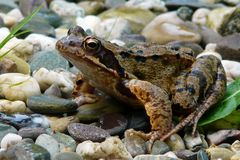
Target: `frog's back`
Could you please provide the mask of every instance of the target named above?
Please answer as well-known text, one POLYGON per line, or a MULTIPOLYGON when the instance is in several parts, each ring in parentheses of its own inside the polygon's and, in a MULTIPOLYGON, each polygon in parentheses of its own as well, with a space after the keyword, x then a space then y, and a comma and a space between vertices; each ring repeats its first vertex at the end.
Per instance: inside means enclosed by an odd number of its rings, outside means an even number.
POLYGON ((133 46, 132 48, 124 52, 121 52, 117 57, 120 63, 127 72, 133 74, 139 79, 148 81, 154 84, 162 87, 168 89, 172 83, 173 79, 178 75, 179 75, 180 71, 184 70, 190 67, 195 60, 195 59, 191 54, 191 49, 183 48, 173 48, 170 46, 165 46, 157 44, 145 43, 146 44, 133 46))

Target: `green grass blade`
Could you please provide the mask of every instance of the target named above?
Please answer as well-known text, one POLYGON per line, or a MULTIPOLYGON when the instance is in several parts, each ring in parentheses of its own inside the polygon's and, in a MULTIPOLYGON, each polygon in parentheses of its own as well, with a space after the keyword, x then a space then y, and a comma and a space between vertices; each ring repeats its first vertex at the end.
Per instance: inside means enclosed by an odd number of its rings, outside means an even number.
POLYGON ((32 14, 24 18, 17 26, 13 27, 10 33, 0 44, 0 49, 11 39, 12 39, 19 30, 34 17, 39 11, 42 7, 44 5, 40 5, 39 7, 34 10, 32 14))
POLYGON ((16 45, 4 53, 0 55, 0 61, 11 51, 19 45, 18 43, 17 45, 16 45))

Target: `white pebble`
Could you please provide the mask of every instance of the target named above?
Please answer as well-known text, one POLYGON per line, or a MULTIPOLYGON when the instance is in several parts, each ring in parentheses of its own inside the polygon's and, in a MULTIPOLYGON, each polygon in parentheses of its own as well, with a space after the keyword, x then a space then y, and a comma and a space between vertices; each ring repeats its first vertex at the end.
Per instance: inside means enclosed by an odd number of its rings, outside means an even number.
POLYGON ((95 29, 98 29, 98 26, 101 21, 101 19, 99 17, 91 15, 89 15, 83 18, 79 17, 76 18, 76 23, 77 25, 82 27, 85 31, 87 30, 91 30, 91 32, 95 33, 95 29))
POLYGON ((200 8, 198 9, 194 12, 194 13, 192 17, 192 22, 193 22, 200 25, 206 25, 207 21, 207 17, 210 12, 210 10, 206 8, 200 8))
POLYGON ((34 70, 33 76, 38 82, 40 86, 41 90, 45 90, 53 84, 57 85, 61 90, 64 94, 69 95, 70 95, 74 87, 73 81, 71 79, 66 73, 62 72, 59 73, 51 70, 50 71, 45 68, 40 68, 39 70, 35 71, 34 70))
POLYGON ((240 72, 239 67, 240 69, 240 63, 235 61, 227 60, 223 60, 221 61, 226 73, 227 79, 227 83, 229 84, 235 80, 235 79, 240 78, 240 72))
POLYGON ((1 141, 1 149, 6 149, 15 144, 16 144, 22 140, 22 137, 16 134, 12 133, 9 133, 3 137, 1 141))
POLYGON ((0 112, 6 113, 7 114, 20 113, 24 113, 26 110, 26 106, 24 102, 22 101, 11 101, 3 99, 0 99, 0 112))
POLYGON ((0 75, 0 88, 1 88, 0 92, 0 96, 4 97, 9 100, 17 100, 26 101, 27 97, 34 95, 39 95, 41 94, 39 85, 37 81, 32 77, 28 75, 26 75, 19 73, 6 73, 0 75))

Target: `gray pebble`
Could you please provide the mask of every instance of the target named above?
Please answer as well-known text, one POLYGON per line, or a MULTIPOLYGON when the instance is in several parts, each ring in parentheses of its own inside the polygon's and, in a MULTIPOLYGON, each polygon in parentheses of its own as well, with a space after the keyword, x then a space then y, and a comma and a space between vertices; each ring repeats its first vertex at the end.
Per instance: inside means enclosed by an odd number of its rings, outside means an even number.
POLYGON ((105 140, 106 138, 110 136, 108 132, 103 129, 102 129, 98 127, 84 124, 80 123, 73 123, 68 126, 68 131, 69 133, 75 140, 83 142, 82 141, 90 140, 94 142, 101 142, 105 140))

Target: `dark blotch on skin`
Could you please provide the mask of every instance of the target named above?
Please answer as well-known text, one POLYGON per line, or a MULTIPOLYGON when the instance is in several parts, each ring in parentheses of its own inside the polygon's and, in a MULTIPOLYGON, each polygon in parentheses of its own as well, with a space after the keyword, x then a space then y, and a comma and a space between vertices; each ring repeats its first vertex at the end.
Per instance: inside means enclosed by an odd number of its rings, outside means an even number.
POLYGON ((137 50, 137 54, 143 55, 141 54, 145 53, 141 50, 137 50))
POLYGON ((191 94, 195 94, 195 90, 193 86, 188 86, 187 89, 191 94))
POLYGON ((181 93, 181 92, 185 91, 185 88, 177 88, 177 90, 176 91, 181 93))
POLYGON ((182 58, 181 57, 179 53, 176 53, 176 58, 178 59, 182 58))
POLYGON ((123 59, 126 58, 127 58, 131 55, 127 52, 122 51, 121 53, 120 51, 120 55, 123 59))
POLYGON ((160 57, 159 55, 158 55, 155 55, 151 56, 152 60, 156 61, 161 58, 160 57))
POLYGON ((178 46, 174 45, 176 46, 171 46, 171 49, 177 51, 180 49, 180 46, 178 46))
POLYGON ((136 56, 135 59, 137 62, 145 62, 146 61, 146 57, 138 56, 136 56))
POLYGON ((219 73, 217 76, 217 79, 220 80, 225 81, 226 79, 225 75, 223 73, 219 73))

